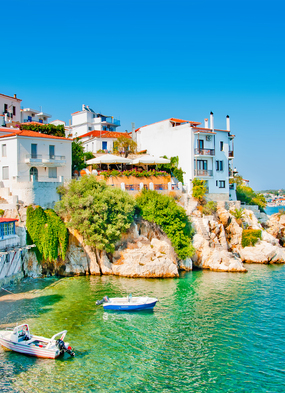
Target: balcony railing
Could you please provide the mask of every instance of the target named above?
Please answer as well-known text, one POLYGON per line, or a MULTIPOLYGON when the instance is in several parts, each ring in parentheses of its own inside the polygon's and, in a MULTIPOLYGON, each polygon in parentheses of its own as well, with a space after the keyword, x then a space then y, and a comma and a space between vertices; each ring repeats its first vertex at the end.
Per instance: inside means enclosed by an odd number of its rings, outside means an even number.
POLYGON ((233 151, 229 151, 229 158, 233 158, 234 156, 234 152, 233 151))
POLYGON ((213 170, 209 170, 195 169, 194 171, 194 175, 197 176, 201 176, 205 177, 209 176, 213 176, 213 170))
POLYGON ((28 154, 26 155, 26 159, 36 159, 40 160, 42 159, 42 155, 40 154, 35 153, 33 154, 28 154))
POLYGON ((215 154, 215 149, 201 149, 195 148, 194 151, 195 155, 207 155, 214 156, 215 154))
POLYGON ((115 125, 120 126, 120 120, 112 118, 113 117, 106 117, 105 120, 104 119, 103 117, 102 120, 102 121, 106 121, 108 123, 114 124, 115 125))

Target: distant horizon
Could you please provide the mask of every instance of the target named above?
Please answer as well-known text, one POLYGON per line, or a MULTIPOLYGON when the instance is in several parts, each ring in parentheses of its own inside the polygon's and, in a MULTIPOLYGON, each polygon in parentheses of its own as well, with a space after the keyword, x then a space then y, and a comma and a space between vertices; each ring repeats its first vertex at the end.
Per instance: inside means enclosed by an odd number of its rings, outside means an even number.
POLYGON ((281 175, 283 167, 283 148, 285 140, 285 122, 282 115, 285 107, 284 42, 284 25, 285 3, 280 0, 269 1, 243 0, 234 3, 223 0, 197 2, 192 0, 138 0, 134 2, 130 0, 86 1, 82 4, 75 0, 50 0, 47 7, 45 2, 16 0, 13 4, 13 25, 17 29, 11 29, 10 18, 1 18, 2 32, 9 32, 8 37, 13 56, 7 56, 0 66, 0 92, 9 95, 17 94, 25 107, 39 108, 52 115, 52 120, 60 119, 68 123, 71 113, 81 109, 83 104, 121 120, 120 132, 131 131, 131 122, 135 123, 136 128, 172 117, 204 123, 210 112, 214 113, 215 128, 225 129, 227 114, 231 120, 231 132, 236 136, 234 142, 234 165, 254 190, 285 188, 281 175), (34 15, 31 24, 23 16, 30 12, 34 15))

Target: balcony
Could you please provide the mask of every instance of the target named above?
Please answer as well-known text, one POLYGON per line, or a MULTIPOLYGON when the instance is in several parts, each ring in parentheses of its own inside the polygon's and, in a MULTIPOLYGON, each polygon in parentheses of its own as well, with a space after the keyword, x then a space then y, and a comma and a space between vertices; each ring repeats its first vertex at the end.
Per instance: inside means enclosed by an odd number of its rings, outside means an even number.
POLYGON ((229 188, 230 190, 234 190, 234 184, 229 184, 229 188))
POLYGON ((195 148, 194 150, 194 154, 196 155, 200 155, 204 156, 205 155, 210 156, 214 156, 215 154, 215 149, 201 149, 195 148))
POLYGON ((233 151, 229 151, 229 156, 228 154, 229 158, 234 158, 234 152, 233 151))
POLYGON ((105 117, 107 118, 102 118, 102 122, 104 122, 115 125, 116 126, 120 126, 120 120, 112 118, 113 117, 105 117))
POLYGON ((64 166, 66 163, 66 158, 65 156, 55 155, 51 155, 31 154, 27 154, 25 159, 25 163, 26 163, 33 166, 40 167, 57 167, 64 166))
POLYGON ((209 170, 195 169, 194 172, 194 176, 204 177, 208 177, 213 176, 213 170, 209 170))

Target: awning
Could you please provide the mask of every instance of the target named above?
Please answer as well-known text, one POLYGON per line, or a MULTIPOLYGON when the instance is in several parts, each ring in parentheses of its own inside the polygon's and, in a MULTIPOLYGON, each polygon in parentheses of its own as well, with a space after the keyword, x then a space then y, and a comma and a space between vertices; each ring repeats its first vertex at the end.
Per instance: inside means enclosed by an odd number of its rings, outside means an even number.
POLYGON ((127 158, 111 154, 106 154, 86 161, 87 166, 88 165, 97 164, 118 164, 123 163, 128 164, 132 164, 132 160, 127 158))
POLYGON ((133 160, 132 159, 132 164, 134 165, 143 164, 152 165, 161 164, 169 164, 170 162, 170 160, 165 158, 157 157, 149 155, 143 155, 140 157, 138 157, 133 160))

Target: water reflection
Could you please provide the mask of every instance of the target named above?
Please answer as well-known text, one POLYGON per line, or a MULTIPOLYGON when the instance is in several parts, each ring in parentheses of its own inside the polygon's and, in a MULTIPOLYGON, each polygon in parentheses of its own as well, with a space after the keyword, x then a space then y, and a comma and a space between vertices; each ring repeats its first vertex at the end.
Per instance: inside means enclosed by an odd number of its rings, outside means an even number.
POLYGON ((122 392, 170 392, 247 391, 256 392, 285 390, 283 361, 285 346, 284 326, 285 272, 284 266, 249 266, 248 274, 234 274, 197 271, 184 274, 178 279, 161 280, 145 279, 130 279, 110 276, 66 278, 37 289, 39 297, 23 303, 13 303, 14 311, 19 313, 19 319, 26 316, 33 332, 49 336, 63 329, 68 329, 67 340, 75 347, 76 357, 71 359, 66 357, 56 361, 30 358, 0 349, 0 386, 4 391, 45 392, 95 391, 122 392), (153 311, 129 313, 104 312, 103 307, 95 307, 95 301, 106 295, 110 297, 123 296, 129 293, 138 296, 146 295, 160 299, 153 311))

